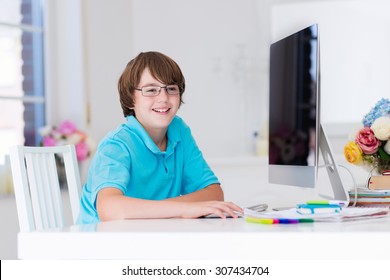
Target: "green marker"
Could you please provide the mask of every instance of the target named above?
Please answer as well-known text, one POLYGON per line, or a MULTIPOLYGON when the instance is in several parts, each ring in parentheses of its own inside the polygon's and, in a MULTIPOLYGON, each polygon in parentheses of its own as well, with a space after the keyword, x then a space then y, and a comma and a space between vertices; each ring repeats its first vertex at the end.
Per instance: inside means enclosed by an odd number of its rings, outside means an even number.
POLYGON ((311 201, 307 201, 306 204, 313 205, 338 205, 342 207, 343 207, 348 205, 347 201, 333 200, 309 200, 311 201))
POLYGON ((299 223, 313 223, 314 221, 314 219, 299 219, 299 223))

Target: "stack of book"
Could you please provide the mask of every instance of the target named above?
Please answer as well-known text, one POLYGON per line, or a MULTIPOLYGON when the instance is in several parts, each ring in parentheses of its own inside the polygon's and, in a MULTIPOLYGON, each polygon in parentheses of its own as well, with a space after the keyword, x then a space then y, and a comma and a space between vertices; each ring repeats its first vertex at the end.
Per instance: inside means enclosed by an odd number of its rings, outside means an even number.
POLYGON ((357 188, 356 192, 353 190, 349 191, 350 205, 360 206, 365 207, 390 207, 390 176, 386 175, 387 176, 371 176, 368 181, 367 188, 357 188))
POLYGON ((360 206, 367 207, 389 207, 390 205, 390 189, 386 190, 373 190, 366 188, 357 188, 356 193, 356 195, 354 190, 350 191, 349 190, 350 204, 358 207, 360 206), (356 199, 356 204, 355 201, 355 197, 356 199))

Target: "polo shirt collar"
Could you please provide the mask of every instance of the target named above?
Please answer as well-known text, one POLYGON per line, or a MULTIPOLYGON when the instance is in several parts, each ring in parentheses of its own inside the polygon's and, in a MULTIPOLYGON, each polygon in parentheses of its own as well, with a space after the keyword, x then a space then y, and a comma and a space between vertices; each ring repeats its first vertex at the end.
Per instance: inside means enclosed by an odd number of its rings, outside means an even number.
POLYGON ((156 144, 153 141, 150 136, 144 128, 134 116, 128 116, 126 125, 138 136, 141 138, 145 145, 151 152, 155 154, 159 154, 168 156, 172 154, 176 145, 180 140, 180 135, 179 131, 175 127, 175 122, 177 122, 177 116, 175 116, 168 128, 167 132, 168 138, 167 148, 165 152, 160 151, 156 144))

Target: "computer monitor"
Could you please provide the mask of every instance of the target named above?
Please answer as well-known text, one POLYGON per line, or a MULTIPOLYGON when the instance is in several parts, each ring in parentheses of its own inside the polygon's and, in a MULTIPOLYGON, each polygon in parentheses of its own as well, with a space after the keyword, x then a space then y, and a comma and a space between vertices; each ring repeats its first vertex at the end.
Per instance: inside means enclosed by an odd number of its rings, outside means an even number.
POLYGON ((324 165, 327 169, 334 196, 330 198, 341 200, 348 200, 348 196, 340 178, 328 141, 320 120, 320 62, 318 25, 314 24, 271 44, 270 51, 270 81, 269 104, 269 183, 288 185, 314 189, 317 183, 320 153, 324 161, 324 165))

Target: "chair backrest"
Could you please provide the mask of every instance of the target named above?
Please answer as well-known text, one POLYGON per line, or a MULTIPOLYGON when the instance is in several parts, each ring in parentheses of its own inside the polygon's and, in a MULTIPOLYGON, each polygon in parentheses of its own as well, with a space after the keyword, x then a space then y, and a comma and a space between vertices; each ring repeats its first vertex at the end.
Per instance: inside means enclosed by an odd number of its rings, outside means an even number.
POLYGON ((69 195, 73 224, 75 223, 79 212, 81 187, 80 177, 77 159, 74 145, 63 145, 65 146, 45 147, 37 147, 15 146, 11 147, 10 152, 10 158, 19 223, 21 231, 28 231, 45 229, 64 226, 65 222, 62 200, 56 161, 56 156, 63 159, 64 166, 69 195))

